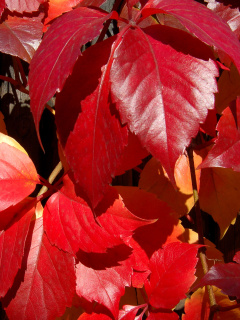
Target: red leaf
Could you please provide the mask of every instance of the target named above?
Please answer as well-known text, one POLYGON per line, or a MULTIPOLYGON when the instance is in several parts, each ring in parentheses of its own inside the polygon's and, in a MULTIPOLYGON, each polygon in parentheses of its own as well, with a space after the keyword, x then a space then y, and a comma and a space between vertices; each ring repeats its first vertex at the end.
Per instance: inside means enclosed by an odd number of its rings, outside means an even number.
POLYGON ((124 305, 122 310, 119 311, 118 320, 141 320, 147 306, 147 304, 143 304, 143 305, 134 306, 128 305, 124 305), (143 312, 135 318, 135 317, 137 313, 141 308, 144 308, 143 312))
POLYGON ((77 58, 81 53, 81 46, 96 37, 100 32, 105 21, 110 18, 110 16, 102 12, 87 8, 82 8, 80 7, 65 14, 57 19, 51 26, 46 33, 41 44, 32 61, 30 67, 29 82, 31 102, 31 106, 37 130, 38 132, 39 122, 45 103, 54 95, 56 91, 61 91, 66 80, 72 70, 77 58))
POLYGON ((64 313, 66 306, 71 306, 73 295, 74 297, 75 287, 74 262, 71 256, 51 245, 43 231, 42 222, 42 218, 35 220, 33 227, 33 232, 28 237, 26 246, 30 248, 29 252, 25 253, 23 266, 26 264, 26 271, 24 275, 24 279, 22 279, 23 273, 25 268, 23 267, 17 281, 20 285, 15 297, 9 301, 9 297, 2 302, 10 319, 35 320, 39 319, 39 315, 46 320, 54 319, 64 313))
POLYGON ((22 200, 34 191, 36 184, 39 183, 38 175, 36 171, 35 167, 28 155, 13 147, 3 142, 0 145, 0 187, 1 191, 0 194, 0 212, 16 204, 22 200))
POLYGON ((225 109, 222 116, 219 121, 216 129, 218 130, 218 138, 216 143, 203 162, 199 167, 200 168, 217 167, 230 168, 236 171, 240 172, 240 156, 239 152, 240 140, 240 126, 239 128, 240 120, 240 98, 238 98, 236 104, 236 118, 233 114, 230 108, 225 109))
POLYGON ((80 320, 111 320, 112 318, 104 314, 100 314, 94 313, 90 314, 84 313, 77 319, 80 320))
POLYGON ((235 255, 233 259, 233 261, 234 261, 240 264, 240 251, 238 251, 235 255))
POLYGON ((174 181, 173 171, 176 160, 199 130, 199 124, 205 120, 209 109, 214 108, 214 94, 217 90, 215 78, 218 74, 217 68, 214 62, 196 58, 189 55, 197 53, 192 50, 195 46, 199 49, 198 56, 209 59, 209 50, 199 41, 183 31, 164 26, 156 25, 144 29, 144 33, 140 28, 134 29, 130 28, 123 32, 113 56, 113 63, 110 78, 112 91, 121 115, 123 123, 127 122, 130 130, 136 134, 142 143, 163 165, 172 181, 174 181))
POLYGON ((237 37, 231 30, 227 23, 224 21, 217 15, 203 5, 193 0, 150 0, 142 10, 142 15, 147 16, 154 13, 161 12, 171 14, 180 20, 181 23, 193 34, 202 41, 223 51, 228 54, 240 72, 240 45, 237 37))
POLYGON ((42 24, 39 18, 15 17, 9 16, 7 20, 3 21, 0 25, 0 51, 7 54, 19 57, 29 63, 31 60, 40 43, 42 36, 42 24))
POLYGON ((12 285, 17 272, 20 268, 24 252, 25 241, 27 236, 31 219, 34 213, 35 209, 34 203, 32 203, 32 208, 21 212, 19 214, 12 222, 10 227, 4 231, 1 232, 0 237, 0 297, 4 297, 8 290, 12 285))
POLYGON ((5 0, 0 0, 0 18, 5 8, 5 0))
POLYGON ((124 286, 131 286, 131 277, 132 273, 131 260, 131 249, 125 245, 120 245, 120 246, 109 249, 107 253, 103 254, 91 253, 79 253, 79 262, 76 267, 77 285, 77 294, 81 297, 83 297, 90 302, 95 301, 101 304, 110 310, 114 317, 116 318, 118 314, 120 297, 124 294, 124 286))
MULTIPOLYGON (((197 286, 197 288, 210 284, 210 285, 214 285, 221 289, 222 289, 223 293, 227 294, 227 295, 240 297, 240 264, 236 263, 220 263, 216 265, 211 267, 207 274, 205 274, 203 278, 200 281, 197 286)), ((196 287, 193 288, 196 289, 196 287)))
POLYGON ((11 11, 15 11, 21 13, 26 12, 30 12, 37 11, 39 7, 41 1, 39 0, 30 0, 32 1, 26 0, 5 0, 6 4, 6 7, 11 11))
POLYGON ((151 305, 156 308, 163 308, 172 309, 181 299, 185 298, 185 295, 195 280, 194 274, 196 270, 195 269, 198 260, 196 256, 200 245, 192 245, 185 243, 174 242, 166 245, 161 249, 160 249, 153 254, 150 260, 150 271, 151 269, 150 281, 145 283, 145 288, 151 305))
POLYGON ((96 252, 98 253, 105 252, 107 248, 122 244, 125 237, 129 237, 136 228, 152 222, 152 221, 143 220, 131 214, 125 206, 122 200, 116 192, 109 192, 106 196, 105 203, 111 203, 111 207, 107 207, 100 213, 104 213, 98 218, 101 228, 95 221, 92 211, 85 201, 75 195, 72 182, 65 179, 65 188, 51 196, 46 205, 44 211, 44 228, 51 242, 60 248, 70 253, 75 255, 79 249, 88 252, 96 252), (100 237, 101 241, 98 240, 100 237))
POLYGON ((147 319, 148 320, 178 320, 179 318, 179 316, 174 312, 165 313, 161 312, 150 312, 150 314, 147 319))

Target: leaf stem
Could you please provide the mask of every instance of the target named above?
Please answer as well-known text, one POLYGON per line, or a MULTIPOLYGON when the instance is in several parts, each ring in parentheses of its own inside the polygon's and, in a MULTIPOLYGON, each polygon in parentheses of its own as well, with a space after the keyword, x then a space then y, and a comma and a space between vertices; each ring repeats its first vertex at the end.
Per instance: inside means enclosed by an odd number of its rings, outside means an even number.
MULTIPOLYGON (((195 171, 194 161, 193 154, 193 150, 190 146, 187 150, 189 161, 192 184, 194 201, 195 212, 196 214, 196 221, 198 236, 198 243, 204 245, 203 226, 201 211, 200 207, 199 198, 197 187, 197 183, 195 171)), ((199 249, 199 254, 204 274, 208 273, 208 267, 205 250, 206 251, 205 247, 199 249)), ((217 305, 215 297, 213 290, 211 286, 206 286, 207 288, 208 293, 209 297, 210 305, 212 307, 217 305)), ((210 312, 209 320, 213 319, 213 316, 210 312)))
MULTIPOLYGON (((48 179, 48 183, 51 184, 53 183, 57 176, 59 174, 63 167, 61 161, 60 161, 54 169, 50 175, 48 179)), ((42 195, 43 193, 47 192, 48 188, 45 184, 40 190, 38 194, 38 196, 42 195)))

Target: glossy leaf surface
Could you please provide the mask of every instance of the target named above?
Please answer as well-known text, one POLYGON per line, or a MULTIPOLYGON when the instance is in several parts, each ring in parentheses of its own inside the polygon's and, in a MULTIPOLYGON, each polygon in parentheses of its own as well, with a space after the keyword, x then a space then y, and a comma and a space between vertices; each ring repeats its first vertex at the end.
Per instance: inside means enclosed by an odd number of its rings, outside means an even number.
POLYGON ((164 246, 163 249, 160 249, 153 254, 150 260, 150 271, 151 269, 150 281, 145 283, 146 291, 151 305, 156 308, 164 308, 172 309, 180 300, 184 298, 191 285, 195 279, 195 267, 198 259, 196 257, 199 247, 196 245, 191 245, 184 243, 173 242, 164 246))
POLYGON ((40 18, 29 18, 25 17, 23 18, 17 17, 13 17, 9 16, 7 20, 3 21, 0 25, 0 51, 4 53, 19 57, 29 63, 31 60, 41 41, 42 35, 42 24, 40 18))
POLYGON ((202 41, 210 45, 222 50, 229 55, 236 65, 239 71, 240 69, 240 45, 237 37, 232 32, 226 22, 203 5, 193 0, 150 0, 142 11, 143 15, 148 14, 153 14, 155 9, 148 9, 150 8, 154 8, 166 13, 171 14, 180 20, 180 21, 188 30, 202 41), (199 12, 196 16, 195 12, 199 12))
POLYGON ((6 308, 7 315, 11 319, 38 320, 40 313, 42 318, 47 319, 52 319, 63 314, 66 306, 71 306, 72 299, 75 291, 75 285, 74 262, 71 256, 51 245, 43 231, 42 218, 39 218, 32 223, 32 227, 26 245, 27 250, 25 251, 23 267, 16 280, 16 284, 19 288, 15 297, 9 302, 7 297, 3 303, 6 308))
POLYGON ((207 48, 196 39, 182 31, 174 30, 174 39, 178 38, 176 32, 183 42, 173 42, 173 32, 172 28, 157 25, 146 28, 142 32, 139 28, 133 29, 129 28, 123 33, 121 42, 114 52, 110 78, 111 84, 111 89, 120 112, 123 123, 128 123, 129 129, 138 136, 143 146, 162 163, 171 180, 174 181, 173 171, 176 161, 190 142, 191 138, 195 136, 199 128, 199 123, 206 119, 208 109, 212 109, 214 104, 214 97, 213 93, 217 91, 215 77, 218 73, 216 65, 211 60, 207 61, 186 54, 195 54, 193 47, 198 44, 202 48, 198 51, 201 57, 208 59, 210 54, 207 48))
POLYGON ((60 17, 49 29, 46 33, 44 38, 30 65, 29 81, 31 102, 31 106, 37 130, 40 119, 45 103, 54 95, 56 91, 61 91, 64 83, 72 71, 74 64, 81 53, 80 47, 97 36, 102 28, 104 21, 111 17, 104 13, 92 9, 84 8, 79 8, 73 10, 60 17))

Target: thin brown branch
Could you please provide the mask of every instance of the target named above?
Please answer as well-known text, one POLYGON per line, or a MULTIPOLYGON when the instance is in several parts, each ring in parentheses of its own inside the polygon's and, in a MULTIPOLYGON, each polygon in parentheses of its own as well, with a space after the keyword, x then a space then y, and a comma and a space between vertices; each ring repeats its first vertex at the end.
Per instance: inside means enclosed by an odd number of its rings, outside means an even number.
MULTIPOLYGON (((51 185, 53 183, 57 176, 59 174, 63 167, 61 161, 60 161, 54 169, 50 175, 48 179, 48 181, 51 185)), ((40 190, 38 194, 38 196, 42 195, 44 193, 48 190, 48 187, 47 186, 43 186, 40 190)))

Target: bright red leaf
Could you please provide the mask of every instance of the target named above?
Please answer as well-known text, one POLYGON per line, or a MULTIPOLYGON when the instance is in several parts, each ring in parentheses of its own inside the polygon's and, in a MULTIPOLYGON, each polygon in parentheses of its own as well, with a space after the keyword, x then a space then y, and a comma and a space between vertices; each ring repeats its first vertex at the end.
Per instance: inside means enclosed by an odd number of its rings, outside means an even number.
POLYGON ((235 115, 232 112, 230 108, 225 109, 222 116, 219 121, 216 129, 218 130, 218 138, 216 143, 200 166, 200 168, 217 167, 230 168, 236 171, 240 172, 240 156, 239 152, 240 140, 240 98, 237 98, 236 104, 235 115))
POLYGON ((223 293, 232 296, 240 297, 240 264, 236 263, 219 263, 218 265, 212 266, 205 276, 201 279, 197 286, 198 288, 207 285, 212 285, 216 286, 221 289, 222 289, 223 293))
POLYGON ((26 243, 26 251, 23 260, 23 266, 16 279, 16 283, 19 287, 15 297, 9 301, 8 296, 2 301, 9 319, 30 320, 35 320, 39 319, 39 315, 46 320, 54 319, 64 313, 66 307, 71 305, 75 290, 74 262, 72 257, 68 254, 61 251, 49 243, 48 239, 44 233, 42 223, 42 217, 32 222, 32 228, 26 243))
POLYGON ((147 320, 178 320, 179 318, 179 316, 174 312, 169 311, 169 313, 157 312, 150 312, 150 314, 147 318, 147 320))
POLYGON ((39 180, 35 167, 33 163, 27 154, 9 145, 4 142, 0 143, 0 185, 1 189, 0 198, 0 212, 16 204, 33 192, 39 180))
POLYGON ((45 0, 30 0, 32 1, 26 0, 5 0, 6 4, 6 6, 9 10, 13 12, 14 11, 21 13, 26 12, 30 12, 37 11, 40 5, 40 3, 44 1, 45 0))
POLYGON ((154 13, 161 12, 173 15, 193 34, 202 41, 211 46, 214 46, 228 54, 240 72, 240 45, 237 37, 231 30, 227 23, 205 6, 193 0, 149 0, 142 11, 142 15, 147 16, 154 13))
POLYGON ((4 21, 0 24, 0 51, 4 53, 19 57, 29 63, 31 60, 41 41, 42 35, 42 24, 40 18, 15 17, 8 16, 8 19, 4 21))
POLYGON ((144 33, 140 28, 130 28, 123 31, 113 56, 113 63, 110 77, 111 89, 120 112, 123 123, 128 123, 130 130, 136 134, 146 149, 162 163, 171 180, 174 181, 173 171, 176 161, 198 131, 200 122, 204 122, 207 116, 208 110, 214 108, 214 94, 217 90, 215 78, 218 74, 217 67, 212 60, 207 61, 211 55, 205 45, 185 32, 164 26, 156 25, 144 29, 144 33), (196 56, 194 47, 198 47, 198 59, 196 56))
POLYGON ((104 252, 109 248, 123 243, 123 239, 132 235, 133 231, 140 226, 153 222, 141 219, 135 216, 125 207, 124 203, 115 190, 111 191, 106 195, 106 199, 103 205, 103 211, 97 210, 102 213, 98 220, 100 225, 98 225, 94 218, 93 212, 84 200, 76 196, 72 182, 65 179, 65 187, 59 192, 52 195, 45 206, 44 215, 44 228, 51 242, 63 250, 75 255, 80 250, 87 252, 94 252, 99 253, 104 252), (111 203, 110 207, 107 206, 111 203))
POLYGON ((18 215, 12 222, 10 226, 6 230, 1 232, 0 237, 0 297, 4 297, 8 290, 12 285, 18 270, 20 269, 23 256, 25 243, 29 228, 30 222, 35 210, 34 201, 32 207, 27 211, 22 210, 18 215))
POLYGON ((31 106, 37 130, 38 132, 39 121, 45 105, 48 101, 55 93, 57 91, 61 91, 66 80, 72 71, 72 70, 77 58, 81 53, 81 49, 82 45, 95 38, 100 32, 105 21, 111 17, 111 14, 107 14, 93 9, 85 8, 80 7, 65 14, 58 18, 51 26, 46 33, 41 44, 32 61, 30 67, 29 82, 31 102, 31 106))
POLYGON ((195 269, 198 260, 196 256, 200 245, 194 245, 183 243, 174 242, 164 246, 163 249, 160 249, 153 254, 150 260, 150 271, 151 269, 150 281, 146 281, 145 288, 151 305, 156 308, 165 308, 172 309, 181 299, 185 298, 185 295, 195 280, 194 274, 196 270, 195 269))
POLYGON ((131 287, 132 264, 131 261, 131 249, 125 245, 121 245, 108 250, 107 253, 98 254, 96 253, 86 253, 82 252, 78 254, 79 262, 76 266, 77 286, 77 294, 81 297, 83 297, 90 302, 95 301, 101 304, 111 311, 111 312, 115 318, 117 317, 119 308, 119 302, 122 295, 123 297, 125 286, 131 287))
POLYGON ((240 251, 238 251, 235 255, 233 259, 233 261, 234 261, 240 264, 240 251))
POLYGON ((129 305, 124 305, 122 310, 119 311, 118 320, 142 320, 142 317, 147 307, 147 304, 144 304, 142 305, 133 306, 129 305), (141 314, 136 317, 136 315, 140 309, 144 309, 141 314))
POLYGON ((5 8, 5 0, 0 0, 0 18, 5 8))
POLYGON ((79 320, 111 320, 112 318, 104 314, 100 314, 94 313, 91 314, 85 313, 81 315, 78 319, 79 320))

